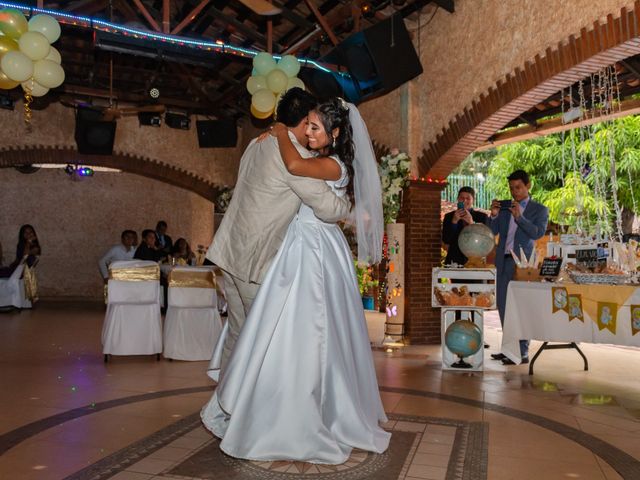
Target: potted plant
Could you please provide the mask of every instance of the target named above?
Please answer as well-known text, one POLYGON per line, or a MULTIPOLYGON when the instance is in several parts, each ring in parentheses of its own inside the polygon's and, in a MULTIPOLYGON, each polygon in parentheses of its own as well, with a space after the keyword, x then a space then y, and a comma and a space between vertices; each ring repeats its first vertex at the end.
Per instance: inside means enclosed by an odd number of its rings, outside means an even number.
POLYGON ((363 305, 364 309, 369 310, 374 310, 374 299, 372 289, 378 286, 378 281, 373 278, 372 273, 372 267, 363 262, 360 262, 354 259, 354 262, 360 293, 362 297, 363 305))

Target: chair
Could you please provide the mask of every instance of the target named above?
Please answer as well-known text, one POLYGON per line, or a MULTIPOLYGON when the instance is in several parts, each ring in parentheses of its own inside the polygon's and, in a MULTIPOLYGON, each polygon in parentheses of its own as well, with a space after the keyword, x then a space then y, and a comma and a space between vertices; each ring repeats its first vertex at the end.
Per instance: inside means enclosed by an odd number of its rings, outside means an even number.
POLYGON ((155 354, 158 361, 162 350, 162 324, 160 308, 161 291, 159 282, 160 274, 159 266, 156 262, 135 260, 113 262, 109 268, 109 276, 107 298, 107 310, 102 332, 102 339, 104 359, 107 363, 109 355, 150 355, 155 354))
POLYGON ((218 303, 216 291, 216 285, 213 269, 209 267, 175 267, 169 275, 168 290, 168 306, 164 328, 164 358, 192 361, 210 360, 214 348, 222 329, 222 323, 217 307, 218 303))
POLYGON ((0 308, 11 307, 19 308, 20 309, 32 307, 32 303, 26 295, 24 278, 25 264, 24 259, 15 269, 9 278, 0 278, 0 308))

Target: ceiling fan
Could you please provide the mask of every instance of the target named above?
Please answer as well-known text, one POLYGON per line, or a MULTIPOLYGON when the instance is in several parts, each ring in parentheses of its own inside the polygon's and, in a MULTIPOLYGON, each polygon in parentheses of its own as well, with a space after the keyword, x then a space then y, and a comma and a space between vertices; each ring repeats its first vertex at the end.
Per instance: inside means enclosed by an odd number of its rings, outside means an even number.
POLYGON ((259 15, 268 16, 272 16, 280 14, 282 11, 282 9, 275 6, 267 0, 238 0, 243 4, 254 12, 259 15))

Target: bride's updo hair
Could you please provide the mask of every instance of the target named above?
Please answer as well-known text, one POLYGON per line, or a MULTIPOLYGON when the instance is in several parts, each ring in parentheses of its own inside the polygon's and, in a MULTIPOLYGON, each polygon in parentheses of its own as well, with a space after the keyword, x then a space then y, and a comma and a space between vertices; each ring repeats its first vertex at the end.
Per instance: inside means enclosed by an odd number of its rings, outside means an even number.
POLYGON ((354 205, 354 187, 353 183, 354 171, 353 165, 354 157, 354 149, 352 128, 349 119, 349 109, 347 104, 342 98, 334 97, 318 105, 316 109, 318 113, 330 142, 326 151, 327 155, 336 155, 344 164, 347 170, 348 176, 348 183, 346 187, 346 192, 352 206, 354 205), (333 142, 332 131, 338 127, 339 133, 333 142))

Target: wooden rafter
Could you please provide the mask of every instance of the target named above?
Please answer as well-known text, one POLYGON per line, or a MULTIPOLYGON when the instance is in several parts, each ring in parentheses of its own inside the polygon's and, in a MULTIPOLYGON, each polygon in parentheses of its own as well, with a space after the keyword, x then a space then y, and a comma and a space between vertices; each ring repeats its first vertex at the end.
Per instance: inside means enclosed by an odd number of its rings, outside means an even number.
POLYGON ((138 8, 151 27, 157 32, 161 32, 161 28, 151 15, 147 9, 142 3, 141 0, 133 0, 134 3, 138 8))
POLYGON ((305 3, 315 16, 325 32, 334 46, 338 45, 339 42, 331 27, 324 17, 320 12, 313 2, 313 0, 305 0, 305 3))
POLYGON ((210 3, 211 0, 201 0, 199 4, 171 31, 171 35, 177 35, 197 17, 204 8, 206 6, 210 3))
POLYGON ((163 5, 162 12, 163 16, 162 25, 162 29, 163 33, 170 33, 171 27, 170 29, 171 6, 171 0, 163 0, 163 5))

